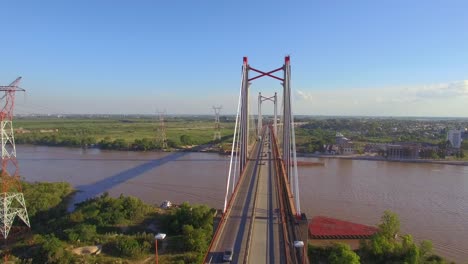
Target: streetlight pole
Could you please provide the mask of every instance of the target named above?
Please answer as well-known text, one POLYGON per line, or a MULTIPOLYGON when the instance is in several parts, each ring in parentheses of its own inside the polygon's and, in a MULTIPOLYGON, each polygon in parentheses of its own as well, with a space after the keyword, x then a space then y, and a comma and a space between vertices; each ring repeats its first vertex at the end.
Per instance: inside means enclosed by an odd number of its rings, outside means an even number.
POLYGON ((302 260, 303 258, 303 264, 307 263, 306 262, 306 247, 303 241, 294 241, 294 247, 298 249, 298 250, 303 249, 302 252, 303 250, 302 254, 303 256, 302 260))
POLYGON ((158 264, 158 245, 156 237, 155 240, 155 263, 158 264))
POLYGON ((304 246, 304 250, 303 255, 304 256, 303 259, 303 264, 306 264, 306 260, 307 254, 306 255, 307 251, 307 246, 304 246))
POLYGON ((164 239, 166 236, 166 234, 162 233, 157 233, 159 234, 155 235, 155 263, 158 264, 158 240, 164 240, 164 239))

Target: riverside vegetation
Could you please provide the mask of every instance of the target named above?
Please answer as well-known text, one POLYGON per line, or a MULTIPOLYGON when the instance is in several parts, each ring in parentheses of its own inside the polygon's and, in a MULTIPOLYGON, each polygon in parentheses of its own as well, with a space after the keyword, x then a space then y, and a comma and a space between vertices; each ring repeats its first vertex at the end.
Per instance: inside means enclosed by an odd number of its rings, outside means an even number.
MULTIPOLYGON (((30 144, 52 146, 79 147, 95 147, 112 150, 134 150, 138 151, 161 150, 161 144, 158 138, 159 121, 151 117, 115 117, 77 117, 55 118, 19 118, 15 120, 16 134, 16 143, 21 144, 30 144)), ((213 143, 214 123, 210 117, 166 117, 165 124, 168 148, 176 149, 213 143)), ((223 117, 221 130, 222 140, 215 143, 223 142, 232 137, 234 126, 234 121, 223 117)))
POLYGON ((203 205, 192 205, 185 203, 176 208, 165 210, 146 204, 137 198, 122 195, 116 198, 112 198, 106 193, 78 204, 73 212, 67 212, 67 206, 74 189, 67 183, 24 183, 24 192, 31 223, 31 231, 24 233, 16 242, 12 241, 8 247, 2 249, 2 254, 8 253, 13 263, 140 263, 144 261, 154 261, 154 254, 155 246, 154 235, 158 232, 167 233, 167 239, 157 244, 160 249, 160 263, 199 263, 209 244, 213 231, 213 218, 215 210, 203 205), (91 245, 99 245, 102 249, 102 253, 95 255, 79 255, 72 253, 73 249, 91 245))
MULTIPOLYGON (((103 117, 87 116, 72 116, 56 118, 49 117, 23 118, 15 119, 16 135, 16 143, 21 144, 31 144, 51 146, 84 147, 97 147, 102 149, 148 151, 161 149, 161 144, 158 139, 159 121, 153 117, 145 116, 107 116, 103 117)), ((324 145, 335 144, 335 136, 338 131, 354 142, 358 153, 362 152, 365 144, 370 143, 389 143, 410 142, 437 145, 442 149, 447 147, 446 135, 449 129, 461 129, 468 128, 468 119, 451 119, 381 118, 359 117, 339 117, 333 118, 300 116, 295 119, 299 125, 296 130, 297 152, 312 153, 324 151, 324 145)), ((230 149, 229 145, 232 140, 235 122, 235 116, 220 116, 222 140, 213 142, 214 121, 211 116, 170 116, 165 119, 167 142, 170 149, 180 149, 189 148, 193 146, 214 143, 220 143, 220 149, 230 149)), ((468 159, 468 139, 462 142, 458 159, 468 159)), ((420 153, 426 158, 446 158, 434 153, 420 153)))
MULTIPOLYGON (((142 263, 154 261, 154 235, 158 232, 167 232, 167 237, 162 243, 158 243, 160 254, 160 263, 200 263, 207 249, 213 233, 213 221, 215 210, 203 205, 192 205, 185 203, 176 208, 165 210, 146 204, 136 197, 127 196, 111 197, 106 193, 78 204, 73 212, 67 212, 68 203, 74 191, 68 183, 23 183, 23 189, 32 225, 31 230, 25 233, 6 248, 1 249, 3 254, 8 253, 14 263, 142 263), (97 255, 79 255, 73 253, 73 249, 97 244, 102 247, 102 253, 97 255)), ((328 248, 309 246, 308 251, 311 263, 382 263, 435 264, 447 263, 444 259, 432 253, 432 243, 424 240, 418 246, 413 240, 411 235, 398 236, 400 223, 397 214, 386 211, 379 226, 379 230, 369 241, 362 241, 360 250, 354 252, 347 245, 337 244, 328 248)))

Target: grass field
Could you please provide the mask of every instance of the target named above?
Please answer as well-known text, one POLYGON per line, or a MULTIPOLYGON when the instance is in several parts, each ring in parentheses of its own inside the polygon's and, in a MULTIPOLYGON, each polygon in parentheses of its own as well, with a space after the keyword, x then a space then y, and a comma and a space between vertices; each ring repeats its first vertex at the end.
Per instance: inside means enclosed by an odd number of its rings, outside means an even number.
MULTIPOLYGON (((110 117, 108 118, 19 118, 15 120, 16 137, 19 138, 32 135, 41 136, 55 135, 59 137, 92 137, 98 142, 105 138, 110 138, 110 140, 122 139, 128 143, 132 142, 136 139, 154 139, 158 138, 158 131, 160 127, 159 121, 152 118, 118 118, 110 117)), ((189 136, 194 144, 204 144, 213 140, 214 130, 214 121, 210 118, 191 118, 169 117, 165 119, 166 134, 168 139, 180 144, 180 138, 183 134, 189 136)), ((221 122, 221 136, 228 136, 233 134, 234 126, 234 122, 221 122)))

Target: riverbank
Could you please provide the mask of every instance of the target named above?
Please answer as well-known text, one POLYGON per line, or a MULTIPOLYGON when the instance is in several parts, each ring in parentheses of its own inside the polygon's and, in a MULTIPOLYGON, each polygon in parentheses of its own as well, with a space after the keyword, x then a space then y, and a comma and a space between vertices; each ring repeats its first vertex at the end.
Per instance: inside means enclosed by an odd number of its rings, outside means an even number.
POLYGON ((297 153, 298 157, 302 157, 311 158, 309 157, 318 158, 344 159, 356 160, 379 161, 397 162, 410 163, 423 163, 438 164, 449 165, 464 166, 468 166, 468 161, 458 160, 460 161, 452 160, 444 160, 422 159, 387 159, 381 156, 363 155, 356 154, 354 155, 328 155, 324 154, 302 153, 297 153))

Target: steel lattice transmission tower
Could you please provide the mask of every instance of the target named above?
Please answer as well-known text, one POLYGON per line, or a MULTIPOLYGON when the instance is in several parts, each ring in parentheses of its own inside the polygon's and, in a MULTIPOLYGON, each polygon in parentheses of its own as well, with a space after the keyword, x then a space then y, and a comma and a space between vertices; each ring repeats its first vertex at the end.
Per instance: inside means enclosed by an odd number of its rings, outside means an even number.
POLYGON ((219 117, 222 106, 214 106, 211 108, 213 108, 215 115, 215 125, 214 130, 215 128, 214 136, 213 140, 220 140, 221 138, 221 130, 219 117))
POLYGON ((0 199, 1 206, 0 211, 0 231, 4 239, 7 239, 11 228, 14 221, 17 215, 29 228, 30 224, 19 175, 19 166, 16 157, 16 152, 13 128, 13 114, 15 95, 16 91, 26 91, 17 86, 22 77, 18 77, 14 82, 7 86, 0 86, 0 91, 4 91, 4 95, 0 98, 0 105, 1 109, 0 116, 0 129, 2 146, 1 153, 2 157, 1 180, 1 185, 2 191, 0 199))
POLYGON ((158 136, 158 141, 161 145, 162 150, 163 149, 167 149, 168 148, 166 131, 165 120, 165 116, 166 112, 164 111, 162 112, 158 112, 159 116, 159 124, 158 133, 157 138, 158 136))

